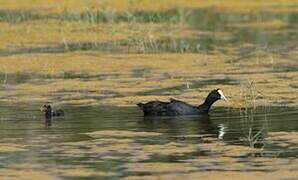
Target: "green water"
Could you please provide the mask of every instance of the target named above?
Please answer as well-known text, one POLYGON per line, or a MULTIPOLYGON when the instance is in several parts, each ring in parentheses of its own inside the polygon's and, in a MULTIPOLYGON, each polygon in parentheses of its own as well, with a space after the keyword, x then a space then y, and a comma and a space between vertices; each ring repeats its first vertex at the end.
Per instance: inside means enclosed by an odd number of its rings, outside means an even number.
MULTIPOLYGON (((214 158, 228 155, 219 153, 214 154, 210 151, 200 148, 207 142, 201 137, 212 138, 216 141, 226 143, 226 146, 233 145, 248 147, 249 143, 245 139, 250 131, 254 134, 259 133, 259 140, 255 145, 255 149, 263 148, 262 152, 251 153, 249 152, 230 158, 245 162, 245 168, 250 169, 254 166, 249 164, 249 157, 282 158, 286 159, 297 158, 298 154, 297 144, 291 144, 286 147, 279 146, 274 142, 264 141, 269 132, 289 132, 298 130, 297 118, 298 110, 294 108, 278 107, 266 107, 244 110, 224 108, 214 108, 210 115, 205 117, 144 118, 137 107, 70 107, 63 107, 66 113, 65 117, 46 120, 38 110, 38 104, 27 104, 16 106, 1 104, 0 123, 0 144, 7 143, 21 146, 25 151, 9 152, 0 152, 0 169, 12 169, 15 164, 29 164, 36 170, 47 173, 56 178, 74 178, 83 179, 87 177, 96 179, 101 176, 91 174, 83 177, 75 175, 63 174, 63 169, 84 168, 90 170, 113 173, 104 178, 113 178, 149 175, 156 174, 149 169, 144 169, 144 172, 135 172, 125 166, 131 163, 183 163, 199 157, 214 158), (178 154, 169 152, 165 150, 155 151, 147 157, 138 156, 142 153, 142 145, 165 145, 169 143, 178 143, 177 148, 181 145, 191 145, 195 147, 194 151, 178 154), (83 133, 103 131, 104 130, 112 130, 116 132, 126 131, 135 132, 156 132, 161 134, 155 136, 144 136, 112 137, 107 136, 91 137, 83 133), (62 169, 62 172, 50 171, 55 168, 62 169), (123 146, 119 146, 117 139, 131 141, 119 141, 123 146), (91 149, 97 147, 97 152, 91 149)), ((195 171, 212 170, 226 171, 223 167, 203 163, 199 165, 194 164, 195 171)))

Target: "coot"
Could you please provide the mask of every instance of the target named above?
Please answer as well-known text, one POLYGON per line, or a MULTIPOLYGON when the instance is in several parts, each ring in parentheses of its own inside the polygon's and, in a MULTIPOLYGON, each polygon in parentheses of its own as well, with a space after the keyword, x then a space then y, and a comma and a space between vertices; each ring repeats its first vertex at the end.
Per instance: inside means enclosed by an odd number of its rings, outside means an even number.
POLYGON ((52 117, 53 116, 64 116, 64 111, 61 109, 52 109, 51 105, 48 105, 46 104, 42 106, 41 111, 44 112, 45 117, 48 118, 52 117))
POLYGON ((215 89, 210 92, 207 97, 203 104, 202 104, 198 106, 194 106, 184 102, 174 99, 170 99, 170 102, 155 101, 151 101, 146 103, 138 103, 139 108, 144 112, 144 116, 169 116, 190 115, 204 115, 208 114, 210 108, 215 101, 222 99, 226 101, 227 101, 227 99, 224 95, 222 90, 218 89, 215 89))

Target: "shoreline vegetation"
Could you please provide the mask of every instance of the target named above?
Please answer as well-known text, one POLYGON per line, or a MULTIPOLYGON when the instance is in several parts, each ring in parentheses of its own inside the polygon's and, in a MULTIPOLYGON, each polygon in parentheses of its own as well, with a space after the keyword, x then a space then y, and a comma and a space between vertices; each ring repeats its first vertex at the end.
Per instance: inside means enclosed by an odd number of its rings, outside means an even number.
MULTIPOLYGON (((0 84, 0 101, 13 103, 26 102, 41 102, 48 101, 74 105, 107 105, 132 106, 138 102, 153 99, 167 100, 173 97, 198 105, 211 89, 222 88, 230 99, 229 106, 240 108, 268 105, 297 106, 298 71, 297 50, 298 33, 296 33, 298 14, 295 1, 253 1, 249 2, 230 0, 224 2, 218 1, 174 1, 164 0, 154 4, 147 0, 107 1, 62 1, 58 2, 25 0, 20 2, 12 1, 0 1, 0 84), (250 87, 253 82, 253 91, 250 87)), ((225 103, 218 103, 220 107, 225 103)))

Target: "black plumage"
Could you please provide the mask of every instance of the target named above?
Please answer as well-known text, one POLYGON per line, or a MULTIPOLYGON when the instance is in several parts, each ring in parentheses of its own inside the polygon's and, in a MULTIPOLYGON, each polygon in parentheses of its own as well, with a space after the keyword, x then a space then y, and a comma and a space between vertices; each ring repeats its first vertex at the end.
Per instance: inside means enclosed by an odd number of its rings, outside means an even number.
POLYGON ((44 114, 46 118, 50 118, 54 116, 64 116, 64 111, 61 109, 52 109, 51 105, 48 105, 46 104, 42 106, 41 111, 45 113, 44 114))
POLYGON ((152 101, 145 103, 138 103, 139 108, 144 112, 144 116, 170 116, 191 115, 207 115, 213 103, 220 99, 222 99, 227 100, 223 93, 220 89, 215 89, 209 93, 204 102, 204 103, 198 106, 194 106, 179 100, 174 99, 170 99, 170 101, 168 102, 156 101, 152 101))

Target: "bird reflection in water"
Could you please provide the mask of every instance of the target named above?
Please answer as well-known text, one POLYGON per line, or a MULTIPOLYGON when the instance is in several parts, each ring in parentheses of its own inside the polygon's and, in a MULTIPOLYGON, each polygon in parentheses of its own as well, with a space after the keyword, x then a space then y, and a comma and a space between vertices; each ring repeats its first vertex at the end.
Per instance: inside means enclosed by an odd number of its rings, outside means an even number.
POLYGON ((219 128, 218 135, 218 139, 223 139, 224 136, 226 132, 226 126, 223 124, 219 124, 218 127, 219 128))
POLYGON ((164 116, 150 117, 151 116, 140 117, 140 119, 139 123, 147 124, 146 125, 146 127, 152 129, 167 129, 171 130, 171 132, 178 135, 179 133, 179 137, 186 135, 198 135, 198 133, 202 135, 204 134, 209 135, 213 135, 219 139, 219 140, 223 140, 226 135, 227 131, 227 125, 222 123, 218 124, 212 120, 209 115, 203 115, 199 116, 167 116, 169 117, 164 116))
POLYGON ((45 127, 48 128, 52 126, 52 119, 50 118, 45 118, 45 127))

